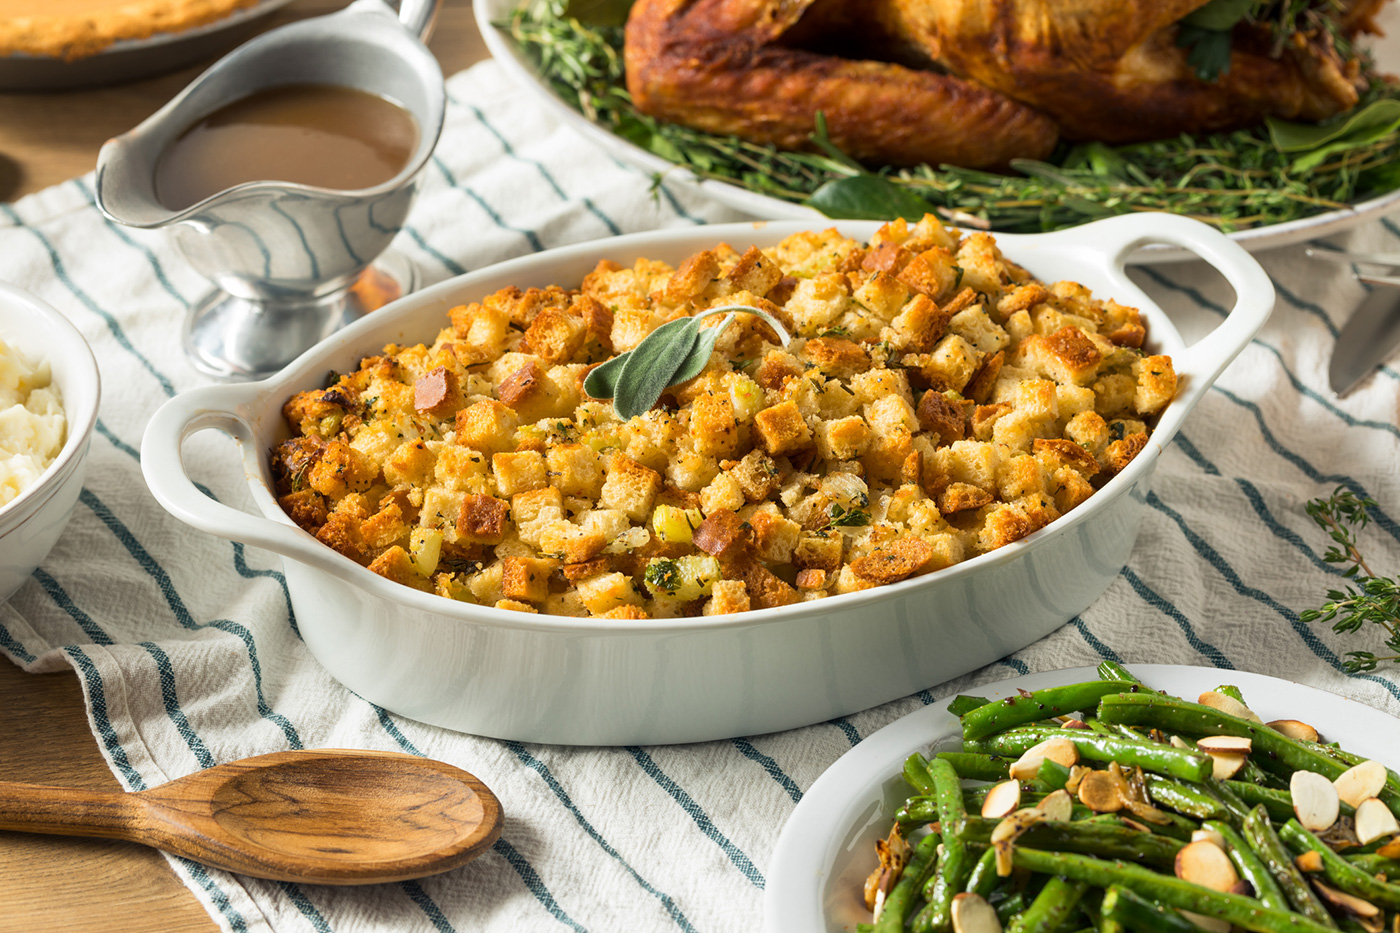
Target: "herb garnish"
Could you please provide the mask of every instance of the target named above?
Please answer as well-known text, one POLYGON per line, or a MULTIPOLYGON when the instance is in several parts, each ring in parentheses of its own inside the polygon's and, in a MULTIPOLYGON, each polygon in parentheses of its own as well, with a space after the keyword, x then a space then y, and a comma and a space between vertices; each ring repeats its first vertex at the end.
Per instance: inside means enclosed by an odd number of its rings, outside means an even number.
POLYGON ((1332 631, 1340 633, 1357 631, 1369 623, 1380 626, 1387 634, 1385 645, 1395 654, 1380 656, 1368 651, 1349 652, 1343 666, 1348 673, 1371 672, 1381 663, 1400 661, 1400 582, 1393 578, 1376 576, 1358 549, 1356 536, 1370 521, 1369 509, 1377 507, 1375 502, 1339 485, 1328 499, 1317 499, 1307 503, 1306 510, 1316 523, 1327 532, 1336 546, 1330 547, 1323 558, 1327 563, 1347 565, 1341 576, 1357 583, 1342 590, 1329 590, 1326 601, 1319 609, 1303 611, 1298 617, 1304 622, 1335 620, 1332 631))
POLYGON ((673 593, 680 588, 683 582, 678 564, 673 559, 659 558, 649 562, 644 571, 644 581, 655 590, 663 590, 669 593, 673 593))
POLYGON ((859 527, 868 526, 871 522, 871 517, 868 512, 854 508, 848 509, 838 504, 833 503, 829 509, 829 527, 859 527))
POLYGON ((625 420, 641 415, 654 406, 666 389, 697 376, 709 362, 717 339, 738 313, 752 314, 759 317, 773 329, 785 347, 791 340, 783 326, 767 312, 743 304, 709 309, 699 314, 670 321, 648 334, 638 345, 590 371, 584 382, 584 390, 590 397, 602 399, 611 398, 618 416, 625 420), (718 324, 704 329, 699 326, 704 319, 718 314, 726 315, 718 324))

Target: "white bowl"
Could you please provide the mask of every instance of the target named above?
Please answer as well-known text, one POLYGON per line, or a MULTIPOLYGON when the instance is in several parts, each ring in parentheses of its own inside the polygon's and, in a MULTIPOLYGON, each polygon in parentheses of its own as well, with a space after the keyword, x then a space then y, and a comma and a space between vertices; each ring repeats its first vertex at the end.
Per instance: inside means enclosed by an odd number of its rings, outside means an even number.
MULTIPOLYGON (((292 523, 275 502, 267 451, 288 434, 279 409, 290 394, 320 384, 327 370, 345 371, 389 342, 413 344, 436 335, 449 308, 509 286, 575 285, 604 257, 629 265, 641 255, 673 263, 719 242, 766 247, 812 225, 800 222, 740 224, 631 235, 542 252, 453 279, 396 302, 325 340, 267 382, 200 388, 168 401, 151 420, 142 443, 143 471, 154 496, 173 514, 199 529, 282 553, 299 628, 315 656, 341 682, 371 702, 421 721, 486 736, 563 744, 648 744, 696 741, 780 730, 829 719, 900 697, 989 663, 1042 637, 1088 606, 1123 568, 1135 538, 1150 475, 1160 453, 1209 385, 1261 327, 1275 301, 1269 278, 1243 249, 1203 224, 1173 215, 1135 215, 1048 235, 998 237, 1005 253, 1044 280, 1073 279, 1106 296, 1143 309, 1155 347, 1174 356, 1180 387, 1147 448, 1088 502, 1024 540, 930 575, 888 586, 775 609, 714 617, 631 621, 535 615, 454 602, 392 583, 326 547, 292 523), (1238 296, 1234 310, 1212 335, 1187 348, 1168 319, 1125 275, 1124 257, 1146 242, 1165 242, 1194 251, 1224 273, 1238 296), (199 492, 184 471, 179 452, 185 436, 212 427, 239 439, 258 517, 216 503, 199 492)), ((879 226, 868 221, 835 224, 844 234, 866 241, 879 226)))
POLYGON ((32 358, 48 360, 65 411, 67 438, 58 456, 37 481, 0 509, 0 602, 11 596, 44 560, 66 526, 82 489, 91 435, 95 423, 100 395, 100 380, 95 360, 84 338, 72 324, 56 310, 16 287, 0 283, 0 337, 32 358))

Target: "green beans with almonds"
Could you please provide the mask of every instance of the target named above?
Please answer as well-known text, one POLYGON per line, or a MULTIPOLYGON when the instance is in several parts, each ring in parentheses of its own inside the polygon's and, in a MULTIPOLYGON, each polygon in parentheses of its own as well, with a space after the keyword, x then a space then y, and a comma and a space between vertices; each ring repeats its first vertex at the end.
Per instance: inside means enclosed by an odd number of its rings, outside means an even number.
MULTIPOLYGON (((1146 693, 1121 693, 1105 696, 1100 702, 1098 714, 1106 722, 1153 727, 1167 732, 1194 735, 1229 735, 1250 737, 1252 745, 1252 754, 1262 762, 1282 764, 1294 770, 1313 771, 1333 780, 1350 767, 1331 756, 1319 752, 1315 745, 1290 738, 1266 726, 1236 717, 1197 703, 1146 693)), ((1400 794, 1388 785, 1379 795, 1392 811, 1400 817, 1400 794)))
POLYGON ((1280 910, 1291 910, 1288 900, 1263 861, 1234 827, 1220 820, 1209 820, 1202 825, 1204 829, 1219 833, 1225 841, 1227 853, 1242 879, 1249 882, 1255 893, 1255 897, 1267 907, 1280 910))
POLYGON ((1123 861, 1109 861, 1082 855, 1041 851, 1020 846, 1012 853, 1015 867, 1086 882, 1099 887, 1123 886, 1144 897, 1175 907, 1218 918, 1257 933, 1322 933, 1336 928, 1288 912, 1269 909, 1253 898, 1214 890, 1123 861))
POLYGON ((932 780, 938 805, 942 844, 942 853, 935 872, 922 891, 929 904, 928 915, 932 929, 944 929, 950 921, 952 900, 962 890, 972 866, 965 839, 967 815, 962 798, 962 790, 957 772, 947 760, 936 758, 928 764, 927 772, 932 780))
POLYGON ((1123 691, 1123 684, 1113 681, 1091 681, 1082 683, 1047 688, 1024 695, 1013 696, 988 703, 963 715, 961 719, 964 739, 975 739, 1040 720, 1094 708, 1102 696, 1123 691))
POLYGON ((1089 885, 1083 881, 1072 881, 1056 876, 1048 879, 1028 908, 1009 924, 1008 933, 1054 933, 1076 910, 1089 885))
POLYGON ((1344 860, 1371 875, 1382 874, 1391 879, 1400 879, 1400 860, 1390 858, 1374 853, 1360 853, 1353 855, 1349 854, 1343 855, 1344 860))
POLYGON ((996 873, 995 860, 995 851, 991 848, 986 848, 978 859, 968 877, 966 890, 987 899, 1001 879, 996 873))
POLYGON ((937 795, 933 780, 929 772, 929 761, 922 755, 916 752, 906 759, 903 769, 904 780, 917 791, 920 795, 933 797, 937 795))
POLYGON ((1335 926, 1330 916, 1294 864, 1291 856, 1273 829, 1264 807, 1260 805, 1255 808, 1244 822, 1243 834, 1268 869, 1294 910, 1306 917, 1319 923, 1335 926))
POLYGON ((1113 885, 1107 889, 1100 908, 1103 918, 1115 924, 1118 928, 1143 933, 1199 933, 1199 928, 1173 909, 1152 902, 1119 885, 1113 885))
MULTIPOLYGON (((1145 740, 1099 734, 1087 729, 1057 729, 1031 726, 964 743, 971 750, 992 754, 1019 756, 1036 744, 1050 738, 1064 738, 1075 745, 1081 758, 1105 762, 1117 761, 1121 766, 1137 766, 1183 780, 1200 782, 1212 773, 1212 762, 1208 755, 1145 740)), ((1118 695, 1109 695, 1104 702, 1118 695)), ((1158 701, 1164 698, 1153 694, 1158 701)))
POLYGON ((1279 831, 1279 836, 1297 854, 1311 849, 1320 855, 1325 876, 1336 888, 1375 904, 1393 909, 1400 909, 1400 885, 1379 880, 1341 857, 1296 820, 1289 820, 1279 831))

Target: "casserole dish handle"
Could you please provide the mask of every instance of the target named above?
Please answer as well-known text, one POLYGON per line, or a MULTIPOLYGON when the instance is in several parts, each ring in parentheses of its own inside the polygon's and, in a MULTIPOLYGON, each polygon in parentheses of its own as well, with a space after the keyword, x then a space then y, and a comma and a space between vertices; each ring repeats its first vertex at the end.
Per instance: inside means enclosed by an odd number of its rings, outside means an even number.
POLYGON ((1244 248, 1211 226, 1180 215, 1157 213, 1119 216, 1064 232, 1080 234, 1079 242, 1104 251, 1117 276, 1128 282, 1125 269, 1133 253, 1145 246, 1159 242, 1182 248, 1211 265, 1223 276, 1235 292, 1235 299, 1224 320, 1211 332, 1184 349, 1172 353, 1176 373, 1190 377, 1195 392, 1204 391, 1255 336, 1271 314, 1277 295, 1268 274, 1244 248))
MULTIPOLYGON (((182 393, 164 403, 151 419, 142 438, 141 461, 145 481, 158 502, 174 516, 196 528, 222 538, 245 542, 326 570, 343 569, 343 557, 286 519, 279 521, 241 511, 217 501, 197 487, 184 468, 182 446, 186 438, 204 429, 217 429, 232 436, 242 448, 244 468, 250 477, 262 475, 261 453, 249 416, 256 411, 265 391, 262 382, 242 385, 206 386, 182 393)), ((259 484, 254 484, 255 496, 268 496, 259 484)), ((263 503, 277 509, 276 503, 263 503)))

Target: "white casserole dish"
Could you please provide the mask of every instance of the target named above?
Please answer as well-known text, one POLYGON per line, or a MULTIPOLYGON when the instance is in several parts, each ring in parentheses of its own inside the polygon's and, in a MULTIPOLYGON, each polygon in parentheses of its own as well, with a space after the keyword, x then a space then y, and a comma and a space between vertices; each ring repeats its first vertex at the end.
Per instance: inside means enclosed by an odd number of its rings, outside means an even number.
MULTIPOLYGON (((1134 540, 1156 457, 1215 378, 1261 327, 1275 302, 1269 277, 1242 248, 1203 224, 1170 214, 1117 217, 1055 234, 997 237, 1005 254, 1044 280, 1072 279, 1144 312, 1153 348, 1174 357, 1180 386, 1145 451, 1083 506, 1023 540, 934 574, 879 588, 768 610, 705 618, 629 621, 535 615, 453 602, 390 582, 328 548, 291 522, 275 501, 267 451, 289 434, 279 409, 292 393, 320 384, 327 370, 347 371, 388 342, 419 343, 444 327, 447 309, 507 286, 576 285, 604 257, 628 266, 639 256, 673 263, 719 242, 766 247, 814 225, 803 222, 740 224, 631 235, 547 251, 461 276, 407 297, 329 337, 269 381, 199 388, 168 401, 152 418, 142 442, 142 465, 151 492, 173 514, 198 529, 281 553, 301 633, 317 659, 349 689, 397 714, 474 734, 533 742, 615 745, 689 742, 776 731, 830 719, 894 699, 975 669, 1041 638, 1092 603, 1124 566, 1134 540), (1188 348, 1164 314, 1126 277, 1124 258, 1147 242, 1165 242, 1191 251, 1214 265, 1235 289, 1236 306, 1214 333, 1188 348), (259 516, 216 503, 198 491, 182 466, 180 445, 189 434, 213 427, 238 439, 259 516)), ((845 235, 867 241, 879 224, 843 221, 834 225, 845 235)))

